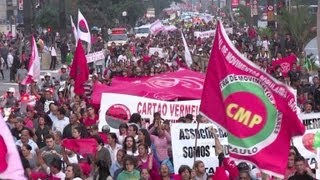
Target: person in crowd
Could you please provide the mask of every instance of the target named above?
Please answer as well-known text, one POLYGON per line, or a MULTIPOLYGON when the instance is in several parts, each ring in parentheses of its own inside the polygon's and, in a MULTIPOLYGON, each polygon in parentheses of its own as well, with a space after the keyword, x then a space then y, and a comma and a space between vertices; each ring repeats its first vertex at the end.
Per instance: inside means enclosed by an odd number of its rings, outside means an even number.
POLYGON ((138 133, 137 135, 138 131, 138 126, 135 124, 129 124, 128 128, 128 132, 127 130, 128 134, 126 135, 134 137, 134 138, 137 143, 138 139, 138 133))
POLYGON ((250 175, 249 171, 240 171, 239 174, 239 180, 252 180, 251 176, 250 175))
POLYGON ((124 158, 123 167, 123 171, 118 175, 117 180, 138 179, 137 180, 141 179, 140 178, 140 172, 136 169, 137 167, 137 161, 135 157, 134 156, 126 155, 124 158))
POLYGON ((142 129, 144 128, 140 129, 139 128, 137 135, 138 133, 138 139, 137 144, 141 145, 140 144, 146 145, 149 148, 151 148, 152 144, 151 140, 150 135, 147 129, 142 129))
POLYGON ((24 158, 28 160, 30 167, 31 170, 36 170, 38 167, 38 162, 36 154, 31 153, 32 148, 29 144, 25 144, 21 147, 21 151, 24 158))
POLYGON ((295 157, 295 153, 290 152, 288 157, 288 161, 286 170, 284 179, 286 180, 296 172, 296 169, 294 165, 294 161, 296 156, 295 157))
POLYGON ((25 92, 26 94, 26 88, 27 86, 23 84, 22 83, 23 79, 24 80, 28 73, 27 69, 25 68, 25 64, 23 63, 21 63, 20 67, 17 71, 15 79, 15 83, 16 82, 18 83, 18 87, 20 95, 24 94, 25 92))
POLYGON ((0 56, 0 73, 2 77, 2 79, 3 81, 5 77, 4 76, 3 70, 4 70, 6 65, 4 60, 2 56, 0 56))
POLYGON ((124 140, 123 144, 123 148, 126 152, 127 155, 137 156, 138 154, 136 143, 136 142, 133 136, 126 136, 126 138, 124 140))
POLYGON ((173 159, 172 148, 170 145, 167 150, 168 156, 168 158, 164 160, 163 160, 161 164, 163 164, 167 166, 169 170, 170 174, 174 174, 174 168, 173 159))
POLYGON ((87 137, 87 133, 86 129, 83 124, 80 123, 78 119, 78 116, 76 114, 72 113, 71 115, 70 113, 69 120, 69 124, 64 127, 63 132, 63 138, 71 138, 73 137, 72 133, 72 129, 76 128, 77 127, 81 128, 80 129, 81 134, 83 137, 87 137))
POLYGON ((151 141, 154 144, 158 159, 159 163, 168 158, 167 150, 171 143, 171 137, 169 133, 165 131, 164 126, 165 125, 158 125, 160 126, 155 125, 154 127, 149 130, 149 133, 152 133, 156 128, 157 136, 155 135, 150 135, 151 141))
POLYGON ((57 119, 51 119, 53 123, 52 126, 52 130, 55 131, 63 132, 64 128, 70 123, 69 118, 65 116, 65 111, 61 106, 59 109, 58 107, 57 116, 56 114, 57 119))
POLYGON ((78 139, 76 140, 83 138, 84 137, 82 131, 82 129, 78 126, 73 128, 72 129, 72 138, 74 139, 78 139))
POLYGON ((111 167, 110 168, 110 175, 115 179, 117 179, 118 174, 123 170, 123 165, 124 161, 123 163, 124 158, 126 155, 126 151, 122 149, 117 150, 116 161, 112 163, 111 167))
POLYGON ((141 180, 151 180, 151 177, 149 172, 148 169, 141 169, 140 172, 141 180))
POLYGON ((43 159, 40 156, 39 161, 39 162, 42 168, 46 173, 46 174, 50 175, 50 177, 54 178, 65 179, 65 173, 63 173, 62 168, 62 164, 63 164, 61 159, 59 158, 54 158, 51 162, 49 166, 45 163, 43 159))
POLYGON ((56 69, 57 61, 57 54, 56 49, 53 43, 50 47, 50 49, 49 49, 51 57, 50 70, 54 70, 56 69))
POLYGON ((39 115, 38 122, 38 126, 35 130, 34 128, 35 138, 35 140, 37 144, 40 149, 46 146, 45 137, 46 137, 50 134, 51 130, 52 129, 48 126, 47 125, 45 120, 46 116, 44 115, 40 116, 39 115))
POLYGON ((26 128, 23 124, 23 119, 21 117, 17 117, 13 114, 11 114, 9 120, 10 118, 10 121, 14 124, 14 128, 11 131, 12 134, 15 139, 16 140, 20 140, 20 139, 22 135, 22 131, 24 130, 28 130, 28 128, 26 128))
POLYGON ((51 134, 50 134, 45 137, 46 146, 40 149, 40 154, 46 164, 50 164, 51 160, 55 158, 60 158, 61 160, 63 153, 63 149, 60 145, 55 143, 55 137, 51 134))
POLYGON ((306 168, 306 162, 304 157, 302 156, 297 156, 294 161, 294 163, 296 170, 295 174, 288 179, 291 180, 298 180, 302 179, 307 180, 314 180, 315 178, 315 176, 309 168, 306 168))
POLYGON ((122 150, 122 146, 119 144, 118 143, 117 137, 115 133, 108 133, 107 137, 108 141, 108 145, 107 143, 105 146, 109 151, 111 156, 112 164, 116 162, 117 160, 117 153, 121 148, 122 150))
POLYGON ((195 179, 198 180, 207 180, 208 178, 208 174, 206 172, 205 166, 203 162, 204 161, 198 160, 194 162, 193 169, 194 169, 196 174, 195 179))
POLYGON ((27 129, 25 129, 21 131, 21 139, 16 141, 16 145, 20 147, 21 148, 22 146, 27 144, 31 146, 32 147, 31 152, 32 154, 36 154, 36 151, 39 149, 36 143, 32 140, 31 135, 33 135, 31 130, 27 129))
POLYGON ((158 125, 162 124, 162 120, 164 119, 161 118, 161 114, 159 112, 155 112, 153 115, 153 119, 154 117, 153 121, 148 128, 150 131, 151 128, 155 126, 160 126, 158 125))
POLYGON ((142 119, 140 114, 138 113, 133 113, 130 117, 128 124, 129 122, 130 124, 133 123, 137 125, 138 125, 139 129, 140 128, 142 124, 141 121, 142 119))
POLYGON ((173 179, 169 171, 169 169, 166 164, 161 164, 160 169, 160 176, 161 180, 171 180, 173 179))
POLYGON ((96 178, 98 177, 100 179, 106 179, 110 174, 109 170, 111 166, 112 162, 111 158, 110 153, 104 146, 104 143, 100 136, 97 135, 93 137, 97 142, 97 151, 94 158, 95 170, 95 172, 99 172, 95 174, 96 178))
POLYGON ((92 107, 94 106, 87 106, 88 117, 83 120, 83 124, 87 127, 97 124, 97 123, 99 119, 98 115, 96 113, 94 108, 92 107))
POLYGON ((190 180, 191 176, 191 168, 189 166, 185 165, 181 165, 179 168, 178 173, 180 176, 182 180, 190 180))
POLYGON ((119 131, 117 132, 116 133, 119 144, 123 144, 125 137, 127 136, 128 126, 126 123, 123 123, 119 125, 119 131))
POLYGON ((156 159, 154 157, 152 152, 150 153, 148 153, 148 146, 143 144, 140 144, 138 147, 138 154, 139 152, 138 159, 138 167, 140 170, 145 169, 147 169, 152 177, 154 177, 159 176, 158 171, 157 173, 159 166, 158 168, 158 163, 156 159))
POLYGON ((10 109, 15 110, 19 108, 19 103, 18 99, 15 95, 15 89, 12 87, 11 87, 7 89, 5 96, 2 96, 0 99, 0 103, 1 107, 6 108, 12 108, 10 109))
POLYGON ((65 179, 68 180, 82 180, 83 175, 82 172, 82 171, 79 165, 74 163, 69 165, 68 165, 66 169, 65 176, 66 174, 65 179))
POLYGON ((62 154, 63 156, 63 160, 66 165, 70 165, 74 163, 76 164, 80 163, 81 159, 84 159, 83 156, 80 155, 75 153, 75 152, 66 148, 65 148, 62 154))
POLYGON ((41 90, 52 89, 53 89, 54 85, 54 83, 52 79, 51 78, 51 73, 47 72, 44 76, 44 77, 43 81, 42 79, 41 90))
POLYGON ((15 78, 14 79, 15 75, 15 71, 14 62, 13 50, 11 49, 10 49, 6 59, 7 59, 8 68, 10 69, 10 82, 14 82, 15 78))

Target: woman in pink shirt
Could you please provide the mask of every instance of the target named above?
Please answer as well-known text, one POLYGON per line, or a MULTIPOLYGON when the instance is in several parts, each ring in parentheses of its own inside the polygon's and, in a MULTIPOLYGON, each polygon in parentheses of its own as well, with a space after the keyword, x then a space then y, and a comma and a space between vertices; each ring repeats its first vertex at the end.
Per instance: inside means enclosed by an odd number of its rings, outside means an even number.
POLYGON ((157 124, 149 130, 149 133, 152 134, 152 133, 156 128, 157 136, 155 135, 150 135, 151 140, 155 147, 157 154, 157 156, 160 164, 163 160, 164 160, 168 158, 167 150, 171 143, 171 137, 169 133, 165 130, 165 126, 161 124, 159 125, 157 124))

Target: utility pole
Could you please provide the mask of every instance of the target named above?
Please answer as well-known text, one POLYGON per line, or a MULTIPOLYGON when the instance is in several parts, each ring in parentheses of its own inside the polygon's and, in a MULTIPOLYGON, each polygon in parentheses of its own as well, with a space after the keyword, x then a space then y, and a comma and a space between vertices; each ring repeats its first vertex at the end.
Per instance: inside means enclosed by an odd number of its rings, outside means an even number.
POLYGON ((31 35, 32 31, 32 9, 33 1, 31 0, 24 0, 23 7, 23 14, 24 30, 24 34, 27 38, 28 37, 31 35))

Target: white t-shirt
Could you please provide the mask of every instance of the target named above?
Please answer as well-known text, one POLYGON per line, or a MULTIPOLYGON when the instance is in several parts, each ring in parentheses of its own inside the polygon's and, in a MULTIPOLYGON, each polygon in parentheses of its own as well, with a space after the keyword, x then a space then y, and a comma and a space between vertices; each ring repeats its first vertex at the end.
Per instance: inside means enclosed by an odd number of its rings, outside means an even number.
POLYGON ((64 119, 60 120, 58 119, 53 121, 52 130, 54 131, 58 131, 63 132, 63 130, 65 127, 66 126, 70 123, 69 120, 69 118, 65 116, 64 119))
POLYGON ((50 48, 51 56, 57 56, 57 54, 55 48, 53 46, 50 48))

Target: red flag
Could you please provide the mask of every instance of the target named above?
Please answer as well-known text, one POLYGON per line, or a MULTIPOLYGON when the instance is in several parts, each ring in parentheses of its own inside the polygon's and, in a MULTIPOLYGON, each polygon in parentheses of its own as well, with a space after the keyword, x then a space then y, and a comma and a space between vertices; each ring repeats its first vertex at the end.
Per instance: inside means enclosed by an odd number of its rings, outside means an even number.
POLYGON ((226 170, 222 167, 217 167, 216 170, 215 174, 213 175, 212 180, 229 180, 229 178, 227 174, 226 175, 226 170))
POLYGON ((245 58, 241 53, 237 51, 228 37, 220 21, 216 30, 215 40, 212 49, 207 73, 201 101, 200 110, 207 117, 221 126, 228 131, 229 152, 230 158, 249 161, 254 164, 262 170, 262 172, 282 178, 285 172, 291 136, 302 135, 306 130, 297 116, 296 98, 291 88, 273 78, 250 61, 245 58))
POLYGON ((62 143, 62 147, 63 146, 68 149, 76 153, 84 156, 88 154, 94 154, 96 153, 97 145, 98 145, 96 140, 93 138, 85 138, 83 139, 64 139, 62 143))
POLYGON ((40 60, 38 52, 38 50, 34 37, 32 37, 32 50, 29 65, 28 69, 28 73, 24 80, 21 83, 24 85, 30 84, 33 81, 35 81, 40 79, 40 60))
POLYGON ((272 64, 273 68, 274 68, 279 65, 281 68, 281 72, 283 76, 283 77, 287 77, 288 76, 288 72, 291 70, 292 64, 296 63, 297 61, 297 57, 294 55, 290 55, 288 56, 278 60, 272 61, 272 64))
POLYGON ((81 41, 78 41, 78 42, 74 57, 71 67, 70 72, 70 77, 74 79, 75 81, 74 88, 74 92, 79 95, 82 95, 84 92, 84 83, 88 80, 89 74, 89 70, 86 59, 84 49, 83 49, 81 41))

